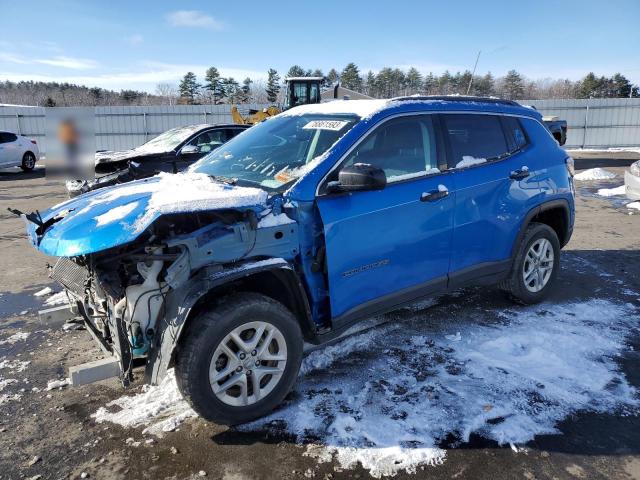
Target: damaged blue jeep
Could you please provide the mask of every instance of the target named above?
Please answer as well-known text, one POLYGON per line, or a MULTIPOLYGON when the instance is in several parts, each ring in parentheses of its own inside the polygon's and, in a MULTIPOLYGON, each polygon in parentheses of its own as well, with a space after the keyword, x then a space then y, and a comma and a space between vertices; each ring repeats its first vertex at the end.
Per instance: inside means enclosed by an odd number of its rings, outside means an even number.
POLYGON ((559 268, 560 249, 570 240, 574 218, 573 164, 542 124, 540 114, 515 102, 469 97, 410 97, 387 100, 340 101, 297 107, 249 129, 193 165, 185 174, 166 174, 90 192, 40 213, 27 215, 30 240, 40 251, 58 258, 50 273, 66 290, 72 305, 102 349, 117 358, 123 384, 131 381, 133 368, 144 364, 146 381, 155 385, 174 367, 180 391, 202 417, 221 423, 238 424, 265 415, 283 400, 296 380, 305 344, 320 344, 337 338, 356 322, 432 295, 470 285, 498 284, 521 304, 540 302, 553 288, 559 268))

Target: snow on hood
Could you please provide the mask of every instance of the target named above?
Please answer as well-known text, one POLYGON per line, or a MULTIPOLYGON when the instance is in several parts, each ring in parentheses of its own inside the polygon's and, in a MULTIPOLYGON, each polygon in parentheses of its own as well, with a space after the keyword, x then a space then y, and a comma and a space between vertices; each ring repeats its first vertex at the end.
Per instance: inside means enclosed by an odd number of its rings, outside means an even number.
POLYGON ((56 217, 61 218, 45 231, 38 243, 35 224, 28 227, 32 242, 44 253, 55 256, 76 256, 100 251, 132 241, 159 217, 167 214, 239 208, 250 208, 260 212, 266 206, 267 194, 263 189, 233 186, 216 182, 210 177, 201 173, 186 173, 174 174, 162 173, 158 176, 94 191, 62 203, 41 214, 44 221, 56 217))

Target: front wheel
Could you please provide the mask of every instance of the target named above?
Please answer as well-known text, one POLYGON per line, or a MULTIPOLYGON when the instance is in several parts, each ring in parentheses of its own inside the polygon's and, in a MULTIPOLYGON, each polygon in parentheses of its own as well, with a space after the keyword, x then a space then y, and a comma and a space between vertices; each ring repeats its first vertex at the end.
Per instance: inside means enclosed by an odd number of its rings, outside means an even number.
POLYGON ((213 308, 193 319, 179 347, 176 360, 176 376, 180 391, 197 413, 206 419, 221 424, 233 425, 247 422, 266 415, 282 401, 295 382, 302 359, 303 339, 299 325, 292 313, 277 301, 263 295, 252 293, 242 293, 226 297, 213 308))
POLYGON ((555 283, 559 269, 560 245, 556 232, 546 224, 532 223, 527 228, 514 261, 510 277, 501 285, 517 302, 525 304, 533 304, 542 301, 549 293, 555 283))

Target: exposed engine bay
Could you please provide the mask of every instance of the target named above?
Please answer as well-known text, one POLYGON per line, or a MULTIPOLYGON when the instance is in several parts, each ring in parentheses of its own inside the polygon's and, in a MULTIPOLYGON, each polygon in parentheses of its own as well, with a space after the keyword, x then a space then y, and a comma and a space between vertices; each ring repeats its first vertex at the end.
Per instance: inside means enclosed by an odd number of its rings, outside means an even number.
MULTIPOLYGON (((229 210, 197 213, 190 215, 167 215, 152 224, 146 232, 131 243, 107 250, 75 257, 61 257, 51 269, 51 277, 65 287, 69 297, 73 299, 72 306, 83 319, 88 330, 106 352, 115 356, 120 363, 122 383, 126 386, 132 378, 132 367, 149 360, 152 351, 162 346, 157 334, 175 319, 177 311, 169 305, 179 305, 178 310, 185 305, 181 297, 171 302, 173 296, 184 296, 194 275, 205 267, 208 273, 222 273, 236 269, 245 262, 269 258, 294 258, 298 250, 297 224, 292 220, 263 222, 262 226, 254 210, 229 210)), ((273 212, 267 211, 262 217, 274 217, 273 212)))

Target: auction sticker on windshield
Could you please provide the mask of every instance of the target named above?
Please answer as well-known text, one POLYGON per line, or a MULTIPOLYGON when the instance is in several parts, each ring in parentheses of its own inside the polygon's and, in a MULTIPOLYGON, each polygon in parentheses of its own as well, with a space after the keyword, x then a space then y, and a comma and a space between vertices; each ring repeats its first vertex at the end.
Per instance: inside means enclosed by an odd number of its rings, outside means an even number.
POLYGON ((302 129, 310 129, 325 130, 338 131, 342 129, 346 125, 350 122, 347 121, 337 120, 313 120, 306 124, 302 129))

